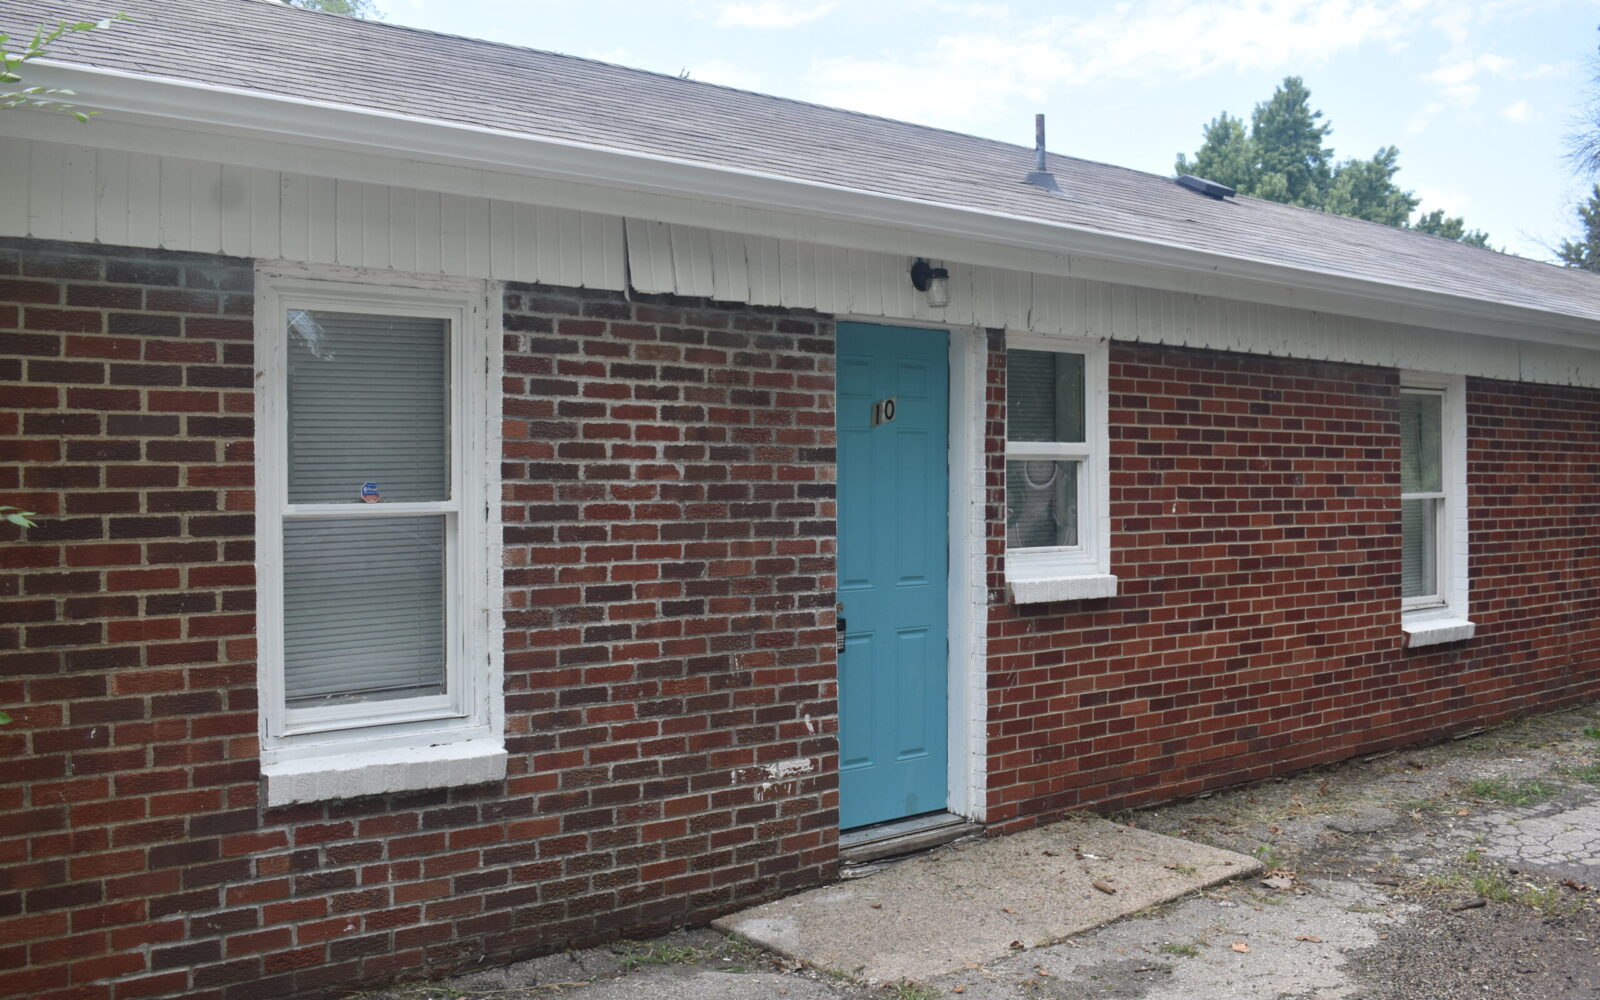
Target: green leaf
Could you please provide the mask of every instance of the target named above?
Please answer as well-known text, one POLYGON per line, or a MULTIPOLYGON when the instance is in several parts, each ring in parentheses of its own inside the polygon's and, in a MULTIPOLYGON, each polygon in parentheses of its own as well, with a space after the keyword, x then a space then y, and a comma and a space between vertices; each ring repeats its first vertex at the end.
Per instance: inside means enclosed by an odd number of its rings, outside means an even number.
POLYGON ((10 724, 13 720, 9 714, 2 710, 0 710, 0 725, 10 724))

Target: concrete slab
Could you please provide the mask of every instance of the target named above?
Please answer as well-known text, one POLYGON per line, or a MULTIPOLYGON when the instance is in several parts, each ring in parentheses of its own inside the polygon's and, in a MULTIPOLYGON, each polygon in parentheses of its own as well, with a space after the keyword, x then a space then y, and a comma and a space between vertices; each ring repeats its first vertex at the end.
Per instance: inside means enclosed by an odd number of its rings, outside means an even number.
POLYGON ((814 967, 855 976, 870 983, 926 980, 1029 948, 1042 946, 1204 887, 1262 871, 1260 863, 1244 855, 1098 819, 1083 818, 992 840, 953 845, 856 880, 816 889, 721 918, 712 925, 814 967))

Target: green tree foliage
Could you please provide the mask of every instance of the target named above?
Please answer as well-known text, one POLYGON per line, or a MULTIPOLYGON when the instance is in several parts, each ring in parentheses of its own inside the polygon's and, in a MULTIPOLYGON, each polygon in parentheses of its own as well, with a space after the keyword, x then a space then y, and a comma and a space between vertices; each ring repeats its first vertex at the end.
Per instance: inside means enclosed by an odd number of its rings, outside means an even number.
POLYGON ((1563 263, 1567 266, 1600 273, 1600 184, 1596 184, 1586 202, 1576 207, 1582 227, 1582 233, 1577 240, 1564 240, 1556 252, 1563 263))
MULTIPOLYGON (((97 22, 59 22, 52 30, 40 25, 21 51, 10 51, 11 36, 0 32, 0 87, 20 84, 27 63, 44 55, 51 44, 68 35, 107 27, 113 20, 126 20, 126 15, 119 14, 97 22)), ((0 92, 0 110, 17 109, 66 113, 85 123, 95 112, 81 110, 69 103, 62 102, 59 98, 75 96, 72 90, 46 88, 34 86, 0 92)))
POLYGON ((1199 176, 1233 187, 1242 194, 1403 228, 1411 228, 1486 248, 1488 236, 1481 231, 1468 231, 1460 218, 1445 218, 1441 210, 1422 215, 1414 225, 1409 221, 1420 200, 1394 182, 1400 152, 1393 145, 1378 149, 1371 159, 1353 159, 1337 162, 1327 140, 1333 128, 1310 104, 1310 93, 1300 77, 1287 77, 1268 100, 1255 106, 1247 132, 1244 121, 1225 112, 1204 127, 1202 144, 1191 159, 1179 153, 1175 171, 1199 176))
POLYGON ((1321 207, 1331 182, 1333 149, 1322 145, 1331 131, 1331 124, 1320 121, 1322 114, 1309 108, 1309 92, 1299 77, 1287 77, 1268 101, 1257 105, 1252 114, 1251 137, 1254 147, 1258 189, 1273 193, 1272 200, 1314 208, 1321 207))
POLYGON ((1418 231, 1475 246, 1488 248, 1488 234, 1481 230, 1467 230, 1461 217, 1445 217, 1442 209, 1436 209, 1431 212, 1420 215, 1411 228, 1418 231))
POLYGON ((1192 162, 1180 153, 1177 160, 1176 173, 1202 177, 1245 192, 1253 189, 1255 176, 1254 147, 1242 120, 1224 112, 1204 128, 1203 141, 1192 162))
POLYGON ((361 19, 382 20, 383 14, 371 0, 280 0, 290 6, 361 19))

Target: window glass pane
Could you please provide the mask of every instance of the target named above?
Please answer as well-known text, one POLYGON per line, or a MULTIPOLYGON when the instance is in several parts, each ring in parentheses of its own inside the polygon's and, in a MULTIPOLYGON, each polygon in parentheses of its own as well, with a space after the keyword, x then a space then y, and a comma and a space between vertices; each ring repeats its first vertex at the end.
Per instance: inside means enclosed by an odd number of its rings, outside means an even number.
POLYGON ((439 515, 394 518, 370 516, 286 520, 284 527, 284 626, 286 703, 292 708, 347 702, 368 702, 444 693, 445 687, 445 641, 444 588, 445 517, 439 515))
POLYGON ((383 501, 435 501, 449 499, 449 322, 442 319, 294 310, 288 313, 289 361, 288 400, 289 502, 360 502, 363 483, 374 483, 383 501))
POLYGON ((1437 595, 1439 591, 1437 576, 1437 511, 1442 501, 1437 499, 1402 500, 1402 597, 1420 597, 1437 595))
POLYGON ((1082 442, 1086 440, 1084 417, 1084 357, 1078 354, 1032 350, 1008 350, 1006 392, 1008 441, 1082 442))
POLYGON ((1078 461, 1033 460, 1008 460, 1006 464, 1007 544, 1010 548, 1078 545, 1078 500, 1077 495, 1078 461))
POLYGON ((1441 427, 1442 397, 1435 394, 1404 394, 1400 395, 1400 418, 1402 493, 1429 492, 1442 492, 1441 451, 1441 427))

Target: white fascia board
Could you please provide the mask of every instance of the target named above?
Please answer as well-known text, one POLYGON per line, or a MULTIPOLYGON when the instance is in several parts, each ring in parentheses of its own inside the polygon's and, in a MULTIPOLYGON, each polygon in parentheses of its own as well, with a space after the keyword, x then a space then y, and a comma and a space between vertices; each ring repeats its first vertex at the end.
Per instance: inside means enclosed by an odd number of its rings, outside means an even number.
POLYGON ((378 150, 387 156, 506 171, 554 179, 615 185, 626 189, 785 211, 832 220, 863 221, 936 236, 954 236, 1007 246, 1263 283, 1287 289, 1345 295, 1470 319, 1531 326, 1600 339, 1600 322, 1550 311, 1289 266, 1268 260, 1222 255, 1058 223, 627 150, 245 89, 40 59, 30 63, 33 85, 74 91, 79 106, 151 116, 209 131, 294 138, 333 148, 378 150))

